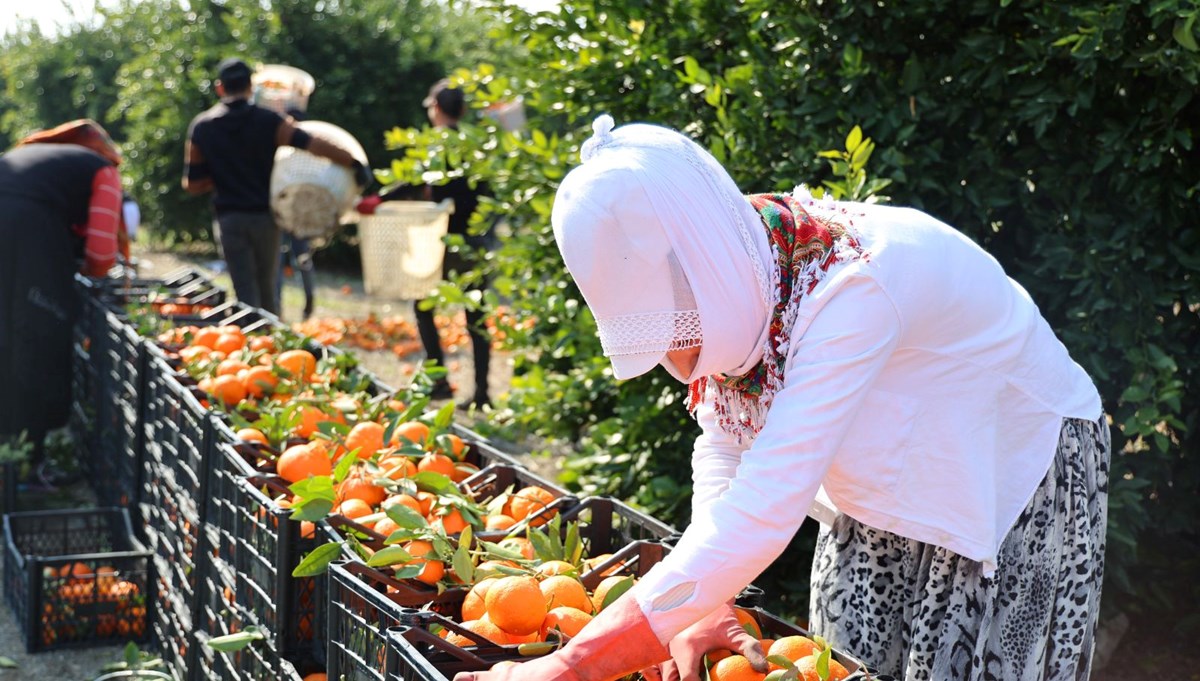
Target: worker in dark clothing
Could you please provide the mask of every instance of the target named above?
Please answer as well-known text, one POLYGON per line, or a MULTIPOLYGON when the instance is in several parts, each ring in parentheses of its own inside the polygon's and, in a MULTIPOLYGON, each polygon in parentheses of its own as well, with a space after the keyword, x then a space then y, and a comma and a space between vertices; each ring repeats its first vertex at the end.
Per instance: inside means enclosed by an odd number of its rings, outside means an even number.
POLYGON ((43 485, 52 483, 44 468, 44 441, 46 433, 67 423, 71 401, 71 356, 72 330, 82 307, 73 281, 76 271, 95 277, 104 277, 122 249, 128 255, 121 219, 120 154, 104 129, 86 118, 31 135, 0 157, 0 293, 0 386, 0 441, 15 439, 24 431, 34 446, 34 474, 43 485))
POLYGON ((228 58, 219 64, 216 90, 221 99, 219 103, 193 119, 189 127, 183 188, 194 196, 214 190, 213 205, 215 211, 214 232, 229 271, 238 300, 278 314, 277 283, 281 237, 270 210, 270 179, 277 147, 287 145, 305 150, 353 170, 360 186, 365 186, 371 179, 370 171, 354 158, 349 151, 298 128, 291 117, 257 106, 249 101, 252 90, 250 67, 240 59, 228 58))
MULTIPOLYGON (((373 214, 381 202, 409 200, 441 201, 448 198, 454 201, 454 212, 449 216, 448 234, 460 235, 466 244, 464 251, 446 251, 443 259, 442 272, 444 280, 453 277, 455 273, 467 273, 476 267, 476 254, 494 247, 494 237, 490 227, 482 234, 471 234, 468 228, 479 203, 479 197, 487 194, 488 188, 482 183, 473 188, 466 177, 458 177, 438 185, 396 185, 378 195, 368 196, 358 203, 357 210, 363 214, 373 214)), ((490 406, 488 378, 490 361, 490 340, 484 325, 484 311, 467 309, 466 314, 467 329, 472 345, 475 388, 470 400, 459 405, 463 408, 490 406)), ((463 91, 450 85, 446 78, 434 84, 423 102, 432 125, 436 128, 457 129, 466 107, 463 91)), ((419 335, 427 357, 437 365, 444 366, 445 361, 433 309, 422 309, 420 299, 413 304, 419 335)), ((444 377, 433 384, 430 396, 436 399, 453 398, 453 389, 444 377)), ((470 292, 480 292, 487 287, 486 277, 479 276, 466 290, 470 292)))
MULTIPOLYGON (((444 184, 428 186, 428 198, 436 203, 448 198, 454 201, 455 210, 449 218, 448 233, 463 236, 467 249, 465 253, 447 250, 443 262, 443 278, 452 277, 454 272, 463 273, 475 268, 474 254, 491 246, 493 238, 491 231, 481 235, 470 234, 468 229, 471 218, 477 210, 480 195, 486 193, 486 186, 472 187, 466 178, 458 177, 444 184)), ((490 339, 484 326, 484 312, 478 309, 469 309, 465 312, 467 329, 472 347, 475 386, 472 397, 465 405, 481 408, 490 405, 488 378, 490 361, 490 339)), ((463 90, 451 86, 448 80, 443 79, 434 84, 423 102, 432 125, 436 128, 457 129, 459 121, 465 113, 465 102, 463 90)), ((422 310, 418 300, 414 307, 419 334, 428 358, 444 366, 444 355, 434 317, 434 309, 422 310)), ((452 397, 452 391, 447 381, 443 380, 434 386, 432 397, 452 397)), ((467 291, 482 291, 486 286, 486 280, 479 280, 467 291)))

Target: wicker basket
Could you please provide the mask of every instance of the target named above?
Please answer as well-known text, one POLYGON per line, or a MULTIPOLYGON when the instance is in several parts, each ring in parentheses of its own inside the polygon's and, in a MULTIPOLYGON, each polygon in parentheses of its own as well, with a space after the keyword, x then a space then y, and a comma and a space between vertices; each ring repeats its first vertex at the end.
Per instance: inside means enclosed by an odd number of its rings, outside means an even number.
MULTIPOLYGON (((271 179, 271 207, 278 225, 285 231, 299 238, 310 239, 330 236, 339 227, 341 215, 350 209, 359 190, 352 171, 327 159, 290 146, 277 148, 271 179)), ((296 125, 310 133, 328 140, 347 150, 362 163, 367 164, 365 153, 353 136, 335 125, 318 121, 303 121, 296 125)))
POLYGON ((260 66, 252 76, 255 103, 260 106, 274 110, 280 113, 287 113, 293 110, 302 112, 307 110, 308 100, 315 87, 315 79, 308 73, 300 69, 285 65, 270 64, 260 66))
POLYGON ((358 227, 365 290, 370 295, 413 300, 425 298, 435 290, 442 278, 442 266, 445 250, 443 238, 447 232, 449 219, 454 210, 453 200, 447 199, 439 203, 402 201, 386 202, 378 206, 374 215, 363 215, 358 227))

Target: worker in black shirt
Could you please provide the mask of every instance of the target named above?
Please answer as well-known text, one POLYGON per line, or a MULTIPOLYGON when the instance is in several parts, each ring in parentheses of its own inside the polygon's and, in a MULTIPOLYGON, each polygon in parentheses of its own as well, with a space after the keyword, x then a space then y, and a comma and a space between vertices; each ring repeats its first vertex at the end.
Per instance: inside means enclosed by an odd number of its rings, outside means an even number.
MULTIPOLYGON (((443 277, 450 278, 454 272, 464 273, 475 267, 475 254, 491 246, 493 237, 490 230, 482 235, 469 234, 468 227, 472 216, 477 210, 479 196, 487 193, 486 185, 473 187, 465 177, 458 177, 443 184, 428 186, 428 198, 436 203, 448 198, 454 201, 455 209, 449 218, 448 233, 462 235, 466 246, 465 252, 447 250, 443 262, 443 277)), ((484 326, 484 312, 478 309, 468 309, 465 314, 467 329, 471 342, 474 367, 474 390, 471 399, 461 406, 481 408, 490 405, 488 378, 490 361, 490 339, 484 326)), ((436 128, 457 129, 459 121, 465 113, 465 101, 463 91, 450 85, 449 80, 443 79, 434 84, 423 102, 432 125, 436 128)), ((414 308, 419 333, 428 358, 442 365, 444 360, 438 331, 434 321, 434 309, 422 310, 418 300, 414 308)), ((433 397, 452 397, 449 384, 443 381, 434 386, 433 397)), ((480 291, 487 286, 486 279, 480 278, 467 291, 480 291)))
POLYGON ((278 314, 277 285, 281 236, 270 209, 270 180, 276 148, 289 145, 329 159, 335 163, 352 169, 361 187, 370 181, 370 172, 346 150, 298 128, 292 118, 251 103, 251 68, 241 59, 227 58, 219 64, 216 87, 221 102, 194 118, 190 125, 185 153, 184 190, 193 195, 214 191, 213 204, 216 215, 214 231, 232 280, 236 297, 243 302, 278 314))

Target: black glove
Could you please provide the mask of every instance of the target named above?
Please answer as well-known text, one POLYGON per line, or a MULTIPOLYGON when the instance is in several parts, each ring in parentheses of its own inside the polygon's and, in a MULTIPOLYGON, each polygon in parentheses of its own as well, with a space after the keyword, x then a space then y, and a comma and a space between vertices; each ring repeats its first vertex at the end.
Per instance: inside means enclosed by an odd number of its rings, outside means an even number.
POLYGON ((355 176, 355 180, 361 191, 369 187, 374 180, 373 173, 371 169, 355 159, 351 168, 355 176))

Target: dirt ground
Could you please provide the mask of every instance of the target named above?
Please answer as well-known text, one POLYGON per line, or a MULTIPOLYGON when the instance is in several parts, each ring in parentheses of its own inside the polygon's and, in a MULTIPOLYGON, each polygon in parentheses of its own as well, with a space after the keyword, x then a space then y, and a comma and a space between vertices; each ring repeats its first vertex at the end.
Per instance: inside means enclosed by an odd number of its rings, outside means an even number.
MULTIPOLYGON (((1113 650, 1105 655, 1107 664, 1092 675, 1093 681, 1121 681, 1132 678, 1151 678, 1160 681, 1200 681, 1200 645, 1173 632, 1172 623, 1151 615, 1134 616, 1113 650)), ((20 631, 10 609, 7 616, 0 616, 0 657, 10 658, 18 667, 5 670, 0 660, 0 681, 20 679, 54 679, 90 681, 98 676, 103 664, 122 660, 122 648, 114 647, 68 650, 32 655, 25 654, 20 631)), ((367 296, 357 275, 317 270, 315 317, 364 319, 371 312, 380 317, 397 316, 413 321, 412 303, 367 296)), ((208 268, 216 258, 212 255, 184 255, 141 248, 135 250, 143 276, 163 276, 183 266, 202 267, 222 285, 231 289, 229 278, 208 268)), ((390 350, 368 351, 354 349, 365 367, 386 383, 398 388, 408 384, 413 367, 424 358, 419 350, 399 357, 390 350)), ((456 401, 469 400, 474 382, 470 351, 468 346, 446 352, 451 384, 456 386, 456 401)), ((89 505, 89 494, 82 483, 53 496, 25 494, 19 499, 19 509, 89 505)), ((489 382, 492 398, 500 396, 507 390, 512 374, 512 357, 504 353, 493 353, 489 382)), ((303 305, 303 293, 297 276, 285 282, 282 318, 287 322, 299 321, 303 305)), ((555 462, 546 459, 522 457, 525 462, 547 478, 555 476, 555 462)), ((469 426, 478 415, 460 413, 461 422, 469 426)), ((1108 627, 1119 632, 1121 627, 1108 627)))

